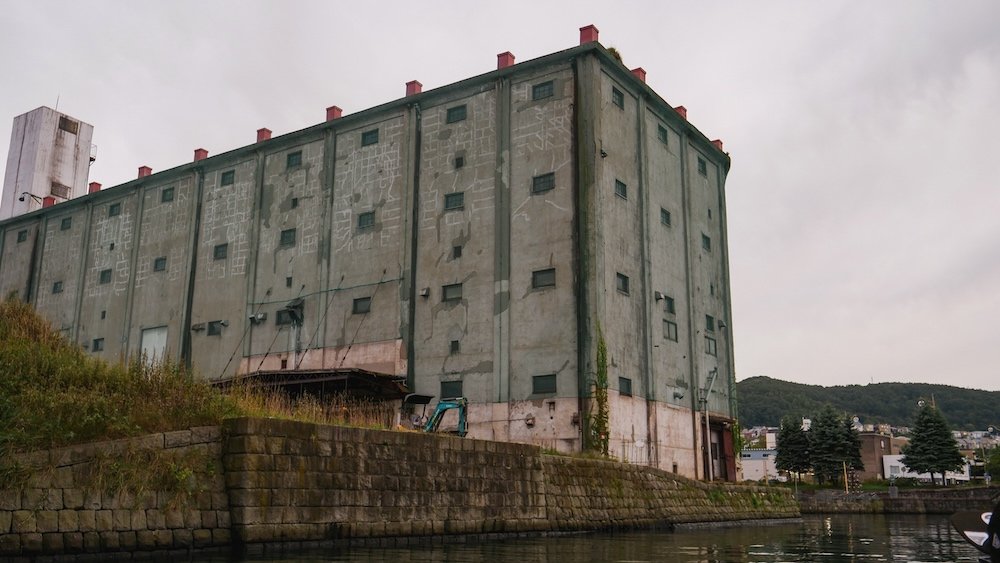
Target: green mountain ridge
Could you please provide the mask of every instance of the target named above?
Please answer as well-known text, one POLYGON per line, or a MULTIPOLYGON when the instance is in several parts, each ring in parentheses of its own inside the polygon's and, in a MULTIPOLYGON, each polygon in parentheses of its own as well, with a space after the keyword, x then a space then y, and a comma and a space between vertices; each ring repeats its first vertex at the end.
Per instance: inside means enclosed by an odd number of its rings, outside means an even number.
POLYGON ((789 414, 798 417, 814 416, 826 402, 852 416, 858 416, 863 424, 887 423, 895 426, 911 426, 919 400, 933 400, 953 430, 985 430, 989 425, 1000 427, 1000 391, 986 391, 936 384, 914 383, 883 383, 824 387, 784 381, 764 376, 755 376, 736 383, 740 425, 745 428, 756 426, 778 426, 782 417, 789 414))

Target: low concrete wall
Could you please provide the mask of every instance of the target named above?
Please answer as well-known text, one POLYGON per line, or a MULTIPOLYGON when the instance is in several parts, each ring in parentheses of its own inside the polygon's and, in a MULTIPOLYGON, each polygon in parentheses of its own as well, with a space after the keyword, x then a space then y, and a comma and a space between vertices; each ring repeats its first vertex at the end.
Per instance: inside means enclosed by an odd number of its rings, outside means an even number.
POLYGON ((25 463, 56 468, 32 477, 27 490, 0 492, 0 557, 219 547, 250 547, 274 543, 367 541, 376 538, 592 530, 674 525, 679 523, 753 520, 799 516, 798 504, 786 489, 730 484, 709 485, 650 468, 607 461, 545 455, 536 446, 465 439, 411 432, 389 432, 265 419, 234 419, 217 428, 204 428, 149 436, 134 440, 88 445, 20 456, 25 463), (94 493, 94 469, 111 456, 137 451, 163 452, 178 456, 180 488, 132 495, 94 493))

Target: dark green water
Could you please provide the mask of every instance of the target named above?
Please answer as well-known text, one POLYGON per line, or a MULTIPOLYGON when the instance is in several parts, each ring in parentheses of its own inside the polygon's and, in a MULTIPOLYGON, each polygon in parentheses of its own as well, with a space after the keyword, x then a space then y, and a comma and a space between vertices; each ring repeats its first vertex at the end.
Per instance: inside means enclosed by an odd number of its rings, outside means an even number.
MULTIPOLYGON (((795 523, 750 527, 707 528, 666 532, 641 532, 526 538, 441 544, 400 548, 376 548, 360 547, 254 555, 238 560, 245 562, 334 561, 338 562, 371 561, 409 562, 421 561, 518 563, 533 562, 635 562, 658 561, 681 562, 770 562, 793 561, 849 562, 910 561, 977 561, 977 552, 953 531, 946 516, 810 515, 795 523)), ((233 560, 219 557, 199 560, 217 562, 233 560)))

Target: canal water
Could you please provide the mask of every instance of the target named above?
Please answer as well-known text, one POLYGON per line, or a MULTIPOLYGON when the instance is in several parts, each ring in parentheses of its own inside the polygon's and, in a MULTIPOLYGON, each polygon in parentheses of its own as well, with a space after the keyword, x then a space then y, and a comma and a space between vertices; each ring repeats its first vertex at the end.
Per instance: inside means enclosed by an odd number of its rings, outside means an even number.
MULTIPOLYGON (((907 561, 930 562, 946 561, 975 562, 979 554, 951 528, 947 515, 807 515, 799 522, 761 526, 737 526, 659 531, 537 537, 413 546, 402 548, 355 547, 255 555, 235 560, 246 563, 307 561, 312 562, 488 562, 493 563, 560 562, 773 562, 800 561, 838 562, 894 562, 907 561)), ((235 561, 227 557, 197 559, 214 562, 235 561)))

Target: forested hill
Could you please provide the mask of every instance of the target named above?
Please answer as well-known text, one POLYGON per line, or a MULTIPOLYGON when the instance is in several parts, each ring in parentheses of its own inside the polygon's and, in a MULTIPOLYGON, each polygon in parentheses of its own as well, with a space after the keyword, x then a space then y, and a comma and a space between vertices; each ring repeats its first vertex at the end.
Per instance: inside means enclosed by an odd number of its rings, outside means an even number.
POLYGON ((942 385, 915 383, 884 383, 827 387, 794 383, 761 376, 737 382, 737 391, 740 425, 745 428, 756 426, 778 426, 782 417, 789 414, 797 417, 814 416, 824 404, 828 403, 852 416, 858 416, 865 424, 888 423, 895 426, 910 426, 919 400, 933 400, 953 430, 985 430, 989 425, 1000 426, 1000 391, 993 392, 942 385))

